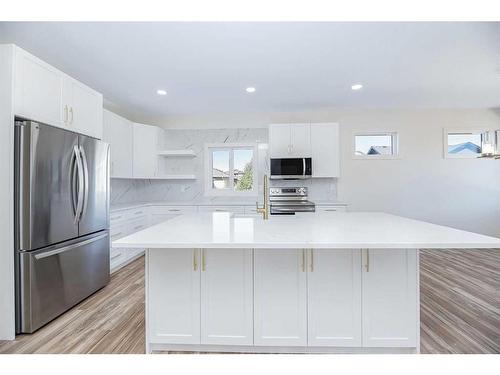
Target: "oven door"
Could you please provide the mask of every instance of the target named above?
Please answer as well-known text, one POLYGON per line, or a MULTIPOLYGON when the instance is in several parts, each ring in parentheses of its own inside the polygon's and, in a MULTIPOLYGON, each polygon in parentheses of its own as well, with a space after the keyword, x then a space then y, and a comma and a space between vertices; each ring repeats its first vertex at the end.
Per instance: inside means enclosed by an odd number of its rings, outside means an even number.
POLYGON ((303 179, 311 177, 312 171, 312 158, 270 158, 270 171, 271 179, 303 179))

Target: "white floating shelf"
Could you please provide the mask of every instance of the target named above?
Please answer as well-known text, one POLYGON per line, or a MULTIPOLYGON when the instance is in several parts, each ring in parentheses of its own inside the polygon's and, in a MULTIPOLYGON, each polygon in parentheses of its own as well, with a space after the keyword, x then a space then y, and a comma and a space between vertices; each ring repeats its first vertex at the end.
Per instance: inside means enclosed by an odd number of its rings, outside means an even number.
POLYGON ((169 157, 192 157, 196 156, 194 150, 188 149, 182 149, 178 150, 164 150, 158 151, 158 155, 160 156, 169 157))

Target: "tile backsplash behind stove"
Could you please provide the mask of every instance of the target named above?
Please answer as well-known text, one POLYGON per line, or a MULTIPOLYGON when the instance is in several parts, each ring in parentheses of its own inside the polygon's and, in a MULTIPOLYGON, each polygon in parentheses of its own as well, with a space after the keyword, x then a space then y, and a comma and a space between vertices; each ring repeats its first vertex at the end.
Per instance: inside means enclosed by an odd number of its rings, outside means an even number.
MULTIPOLYGON (((158 141, 162 149, 193 149, 197 156, 193 158, 159 158, 160 167, 168 174, 196 174, 197 180, 164 180, 130 179, 111 179, 111 205, 135 202, 156 202, 161 201, 191 203, 209 202, 218 203, 232 200, 253 203, 257 198, 205 197, 203 181, 204 177, 204 143, 236 143, 257 142, 265 147, 258 147, 259 183, 259 194, 262 194, 262 176, 269 171, 267 150, 268 128, 239 128, 235 129, 168 129, 164 131, 163 138, 158 141)), ((305 180, 277 181, 271 179, 270 186, 307 186, 309 190, 309 199, 319 201, 336 200, 337 192, 336 179, 309 179, 305 180)))

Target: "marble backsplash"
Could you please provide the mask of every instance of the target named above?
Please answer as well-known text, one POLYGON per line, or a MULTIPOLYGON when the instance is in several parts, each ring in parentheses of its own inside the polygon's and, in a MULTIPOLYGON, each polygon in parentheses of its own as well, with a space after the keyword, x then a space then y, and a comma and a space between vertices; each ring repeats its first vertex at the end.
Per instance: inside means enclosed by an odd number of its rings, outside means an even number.
MULTIPOLYGON (((268 130, 264 128, 238 128, 236 129, 209 129, 205 130, 191 129, 187 130, 177 129, 170 129, 164 130, 162 139, 158 139, 158 146, 162 149, 191 149, 195 151, 196 157, 180 157, 158 158, 158 168, 165 174, 193 174, 197 176, 197 180, 163 180, 111 179, 111 205, 123 204, 135 202, 152 202, 165 201, 170 202, 213 203, 233 201, 253 203, 257 197, 204 197, 204 147, 206 143, 258 143, 259 196, 262 194, 262 185, 263 175, 269 171, 267 150, 268 130)), ((311 179, 302 181, 271 181, 272 186, 308 186, 310 200, 325 201, 336 200, 336 179, 311 179)))

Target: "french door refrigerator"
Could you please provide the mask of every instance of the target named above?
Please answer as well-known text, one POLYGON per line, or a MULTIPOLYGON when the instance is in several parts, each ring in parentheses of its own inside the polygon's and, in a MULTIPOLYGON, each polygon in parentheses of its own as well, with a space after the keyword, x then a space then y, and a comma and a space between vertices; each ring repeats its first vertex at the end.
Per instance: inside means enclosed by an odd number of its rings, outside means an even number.
POLYGON ((15 121, 15 240, 16 294, 16 333, 31 333, 107 284, 109 279, 109 145, 96 139, 51 126, 31 121, 15 121))

